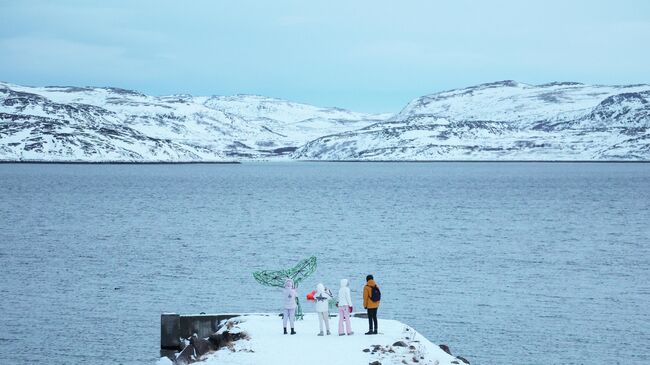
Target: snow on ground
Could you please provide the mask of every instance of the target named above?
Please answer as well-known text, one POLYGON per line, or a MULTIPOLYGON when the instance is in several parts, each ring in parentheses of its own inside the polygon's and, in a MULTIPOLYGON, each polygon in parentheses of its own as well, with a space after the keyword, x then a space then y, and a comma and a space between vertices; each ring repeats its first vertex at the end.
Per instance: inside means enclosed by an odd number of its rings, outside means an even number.
MULTIPOLYGON (((381 365, 400 364, 464 364, 461 360, 448 354, 407 325, 395 320, 379 319, 379 335, 363 335, 369 326, 366 318, 352 318, 353 335, 338 336, 338 317, 330 318, 331 336, 317 336, 319 329, 316 313, 307 313, 302 321, 296 321, 296 335, 283 335, 281 317, 270 314, 261 314, 238 317, 230 320, 236 323, 229 332, 244 331, 250 339, 237 341, 232 348, 224 348, 206 356, 200 364, 211 365, 229 364, 236 365, 283 365, 295 363, 315 365, 354 364, 366 365, 378 361, 381 365), (397 341, 402 341, 406 346, 393 346, 397 341)), ((161 358, 158 365, 171 364, 169 359, 161 358)))
POLYGON ((628 93, 648 91, 649 85, 586 85, 578 83, 555 83, 540 85, 531 85, 509 80, 484 84, 461 89, 445 91, 420 97, 410 102, 394 119, 399 120, 404 120, 413 115, 427 115, 446 116, 456 120, 483 120, 511 122, 515 121, 520 124, 533 122, 557 115, 559 119, 572 119, 589 111, 605 99, 611 96, 628 93))

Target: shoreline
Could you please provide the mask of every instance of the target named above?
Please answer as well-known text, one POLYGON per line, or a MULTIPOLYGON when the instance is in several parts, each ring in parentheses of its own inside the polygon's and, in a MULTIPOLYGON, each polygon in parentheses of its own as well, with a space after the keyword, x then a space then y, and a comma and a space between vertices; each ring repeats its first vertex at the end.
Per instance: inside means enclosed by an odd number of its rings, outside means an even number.
POLYGON ((180 162, 164 161, 44 161, 32 160, 22 161, 0 160, 0 164, 55 164, 86 165, 165 165, 198 164, 243 164, 239 161, 178 161, 180 162))
POLYGON ((72 165, 178 165, 201 164, 217 164, 234 165, 256 163, 302 163, 306 162, 311 163, 559 163, 570 164, 574 163, 581 164, 643 164, 650 163, 650 160, 255 160, 233 161, 58 161, 36 160, 0 160, 0 164, 49 164, 72 165))
POLYGON ((650 160, 297 160, 304 162, 342 162, 357 163, 361 162, 384 163, 452 163, 456 162, 463 163, 650 163, 650 160))

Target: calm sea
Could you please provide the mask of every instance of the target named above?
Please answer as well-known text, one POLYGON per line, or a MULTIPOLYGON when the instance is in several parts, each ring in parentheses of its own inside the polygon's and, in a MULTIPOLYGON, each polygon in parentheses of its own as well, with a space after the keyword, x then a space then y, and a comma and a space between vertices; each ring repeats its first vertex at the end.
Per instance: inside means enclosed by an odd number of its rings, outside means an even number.
POLYGON ((341 278, 349 278, 359 310, 365 274, 372 273, 383 290, 379 317, 398 319, 411 325, 435 343, 447 343, 454 352, 477 364, 650 364, 650 164, 565 163, 292 163, 223 165, 76 165, 0 164, 0 364, 154 364, 159 356, 160 312, 277 312, 281 299, 278 292, 258 285, 250 274, 256 270, 285 268, 310 255, 318 256, 318 271, 299 288, 304 294, 320 281, 336 289, 341 278))

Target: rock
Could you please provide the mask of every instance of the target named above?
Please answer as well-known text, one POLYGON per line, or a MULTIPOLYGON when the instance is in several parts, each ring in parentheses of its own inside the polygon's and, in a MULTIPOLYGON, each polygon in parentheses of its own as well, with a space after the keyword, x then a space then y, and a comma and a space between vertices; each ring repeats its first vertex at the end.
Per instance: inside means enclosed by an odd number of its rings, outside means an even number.
POLYGON ((195 350, 195 354, 196 358, 199 358, 205 354, 211 351, 215 350, 215 348, 213 344, 208 340, 193 336, 190 340, 190 344, 194 347, 195 350))
POLYGON ((214 333, 209 336, 208 339, 212 346, 213 350, 216 350, 222 347, 224 347, 233 342, 238 340, 247 338, 247 334, 243 332, 235 333, 231 333, 225 330, 222 334, 214 333))
POLYGON ((455 360, 450 362, 453 364, 459 364, 459 362, 455 360))
POLYGON ((381 362, 377 361, 372 361, 374 362, 369 363, 369 365, 381 365, 381 362))
POLYGON ((191 345, 187 345, 176 358, 174 362, 174 365, 186 365, 191 363, 193 359, 194 351, 194 347, 191 345))
POLYGON ((440 348, 447 353, 447 354, 452 355, 452 354, 449 347, 447 346, 448 345, 443 344, 439 345, 440 348))
POLYGON ((237 333, 228 333, 229 337, 229 340, 232 342, 237 341, 243 339, 248 339, 248 337, 247 333, 243 332, 239 332, 237 333))
POLYGON ((370 352, 370 349, 368 348, 364 349, 361 351, 368 353, 366 352, 370 352))
POLYGON ((189 344, 180 353, 175 360, 175 365, 185 365, 190 364, 196 361, 206 354, 220 349, 226 347, 233 351, 235 351, 233 342, 238 340, 247 338, 247 334, 243 332, 231 333, 225 330, 222 334, 214 333, 207 338, 201 338, 195 332, 189 340, 189 344))
POLYGON ((398 347, 407 347, 408 345, 403 341, 398 341, 394 343, 393 342, 393 346, 398 347))
POLYGON ((226 342, 221 334, 214 333, 208 337, 209 340, 217 349, 225 345, 227 343, 226 342))
POLYGON ((458 359, 465 363, 466 364, 470 364, 470 362, 468 360, 461 356, 457 356, 457 360, 458 359))

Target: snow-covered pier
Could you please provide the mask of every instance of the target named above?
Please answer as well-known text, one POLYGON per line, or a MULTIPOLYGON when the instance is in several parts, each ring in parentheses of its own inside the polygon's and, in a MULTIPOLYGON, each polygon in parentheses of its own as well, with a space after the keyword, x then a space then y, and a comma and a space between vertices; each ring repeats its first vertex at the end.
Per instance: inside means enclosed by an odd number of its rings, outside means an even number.
MULTIPOLYGON (((161 337, 170 326, 184 334, 178 338, 179 348, 175 351, 171 349, 161 355, 158 365, 166 364, 183 365, 198 361, 206 365, 229 364, 283 364, 288 361, 308 362, 312 365, 353 364, 389 365, 416 364, 444 365, 459 364, 469 364, 467 360, 460 356, 452 356, 447 345, 435 345, 408 325, 395 320, 379 319, 379 335, 364 335, 367 325, 367 319, 358 317, 352 317, 352 327, 355 332, 351 335, 338 335, 337 327, 338 318, 334 317, 330 319, 331 335, 317 336, 319 329, 316 314, 305 314, 304 320, 296 322, 296 335, 283 335, 281 321, 276 314, 259 314, 239 315, 231 314, 184 316, 165 314, 162 318, 161 337), (195 329, 199 331, 194 336, 189 332, 195 329), (206 336, 213 328, 217 330, 206 336)), ((165 341, 170 342, 161 338, 161 348, 165 341)))

